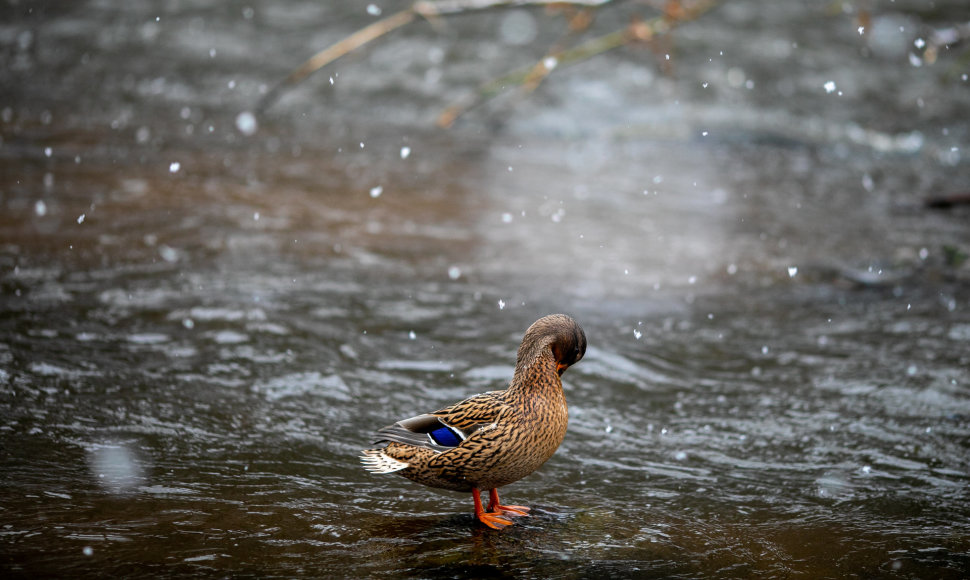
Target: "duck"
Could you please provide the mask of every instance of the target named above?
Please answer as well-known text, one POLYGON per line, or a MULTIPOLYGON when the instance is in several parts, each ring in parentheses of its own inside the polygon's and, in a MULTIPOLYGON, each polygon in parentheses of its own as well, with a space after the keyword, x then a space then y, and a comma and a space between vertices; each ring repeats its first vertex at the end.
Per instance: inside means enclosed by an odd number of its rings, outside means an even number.
POLYGON ((528 328, 518 349, 514 374, 506 389, 478 394, 436 411, 404 419, 377 430, 372 445, 379 446, 361 451, 360 460, 365 469, 374 474, 396 473, 410 480, 430 487, 472 494, 475 518, 492 529, 502 529, 514 523, 511 518, 528 516, 530 508, 519 505, 502 505, 497 489, 531 475, 553 455, 565 437, 568 420, 568 409, 561 379, 565 370, 582 359, 588 346, 584 331, 572 317, 564 314, 552 314, 539 319, 528 328), (488 491, 488 504, 484 508, 481 495, 488 491))

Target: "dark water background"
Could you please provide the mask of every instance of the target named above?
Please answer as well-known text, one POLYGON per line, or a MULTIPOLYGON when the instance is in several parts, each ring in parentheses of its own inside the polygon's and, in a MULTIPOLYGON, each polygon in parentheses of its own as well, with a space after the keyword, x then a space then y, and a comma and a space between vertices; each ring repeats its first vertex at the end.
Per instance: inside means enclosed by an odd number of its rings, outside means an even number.
MULTIPOLYGON (((359 2, 6 2, 0 9, 0 564, 4 576, 513 577, 846 577, 963 578, 970 570, 970 281, 968 209, 926 210, 925 198, 970 191, 967 44, 943 47, 933 63, 924 52, 933 30, 968 21, 963 2, 728 2, 677 31, 665 46, 625 48, 555 73, 533 94, 514 92, 471 112, 448 131, 433 128, 436 115, 492 77, 538 60, 562 32, 562 19, 539 10, 497 11, 449 18, 441 29, 420 21, 329 67, 288 93, 251 127, 245 114, 274 83, 309 55, 377 19, 359 2), (362 471, 355 457, 378 426, 507 384, 521 333, 541 314, 568 311, 584 325, 591 349, 564 377, 571 413, 569 434, 556 456, 534 475, 503 490, 503 500, 533 506, 533 516, 497 533, 474 522, 469 498, 362 471)), ((649 7, 624 2, 601 11, 590 36, 616 29, 649 7)))

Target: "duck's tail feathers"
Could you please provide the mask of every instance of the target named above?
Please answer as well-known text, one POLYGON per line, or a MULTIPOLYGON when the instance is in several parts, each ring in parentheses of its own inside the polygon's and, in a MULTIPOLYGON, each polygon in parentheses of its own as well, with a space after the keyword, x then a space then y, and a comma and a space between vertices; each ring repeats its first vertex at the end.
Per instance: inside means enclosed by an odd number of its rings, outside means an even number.
POLYGON ((382 474, 395 472, 407 468, 409 464, 390 457, 381 449, 370 449, 362 451, 360 460, 364 468, 372 473, 382 474))

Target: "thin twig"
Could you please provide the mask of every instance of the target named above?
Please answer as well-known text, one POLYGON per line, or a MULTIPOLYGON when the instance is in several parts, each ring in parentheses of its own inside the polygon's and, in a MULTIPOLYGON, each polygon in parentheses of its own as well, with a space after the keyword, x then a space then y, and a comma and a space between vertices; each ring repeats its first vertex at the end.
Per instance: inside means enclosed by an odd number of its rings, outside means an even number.
POLYGON ((718 0, 705 0, 693 5, 688 9, 683 8, 674 14, 670 12, 645 21, 637 21, 619 30, 590 40, 570 49, 561 52, 556 58, 556 65, 550 68, 541 61, 537 64, 524 67, 493 80, 482 86, 476 95, 446 108, 439 116, 437 123, 440 127, 450 127, 459 116, 480 105, 512 86, 521 86, 539 82, 547 76, 553 68, 557 70, 563 67, 590 59, 595 56, 633 42, 645 42, 667 33, 680 23, 695 19, 718 4, 718 0), (543 74, 535 74, 540 66, 543 70, 543 74))
POLYGON ((277 85, 264 96, 257 107, 257 112, 262 112, 272 105, 285 88, 296 84, 328 64, 395 29, 405 25, 414 20, 417 14, 411 7, 391 16, 375 22, 312 56, 277 85))
POLYGON ((592 22, 592 10, 583 10, 578 14, 569 18, 566 34, 552 47, 548 50, 543 58, 534 65, 527 78, 523 87, 526 92, 533 93, 558 64, 561 54, 577 35, 588 28, 592 22))
POLYGON ((431 21, 434 17, 470 11, 477 11, 499 7, 561 4, 587 6, 596 6, 608 3, 613 0, 418 0, 410 7, 371 24, 312 56, 292 72, 263 96, 256 108, 256 112, 263 112, 271 106, 287 88, 300 82, 312 74, 341 57, 394 30, 410 23, 419 15, 431 21))
POLYGON ((414 4, 414 9, 422 13, 431 13, 439 15, 443 15, 505 7, 539 6, 546 5, 573 5, 591 7, 602 6, 613 0, 438 0, 434 1, 426 0, 420 0, 414 4))

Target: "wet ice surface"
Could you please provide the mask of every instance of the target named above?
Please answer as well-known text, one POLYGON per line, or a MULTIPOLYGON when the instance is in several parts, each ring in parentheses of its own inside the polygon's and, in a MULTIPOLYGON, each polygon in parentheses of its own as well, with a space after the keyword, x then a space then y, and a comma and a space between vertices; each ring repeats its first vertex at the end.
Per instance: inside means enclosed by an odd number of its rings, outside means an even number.
POLYGON ((420 27, 380 45, 291 93, 265 118, 240 117, 295 58, 373 20, 361 5, 251 3, 251 11, 154 13, 151 4, 128 3, 123 11, 95 5, 3 20, 5 86, 21 87, 2 104, 0 377, 0 561, 6 574, 181 575, 185 574, 455 576, 841 576, 960 577, 969 566, 970 398, 967 394, 970 331, 966 212, 933 213, 919 207, 923 197, 966 190, 966 82, 941 83, 942 68, 909 64, 911 35, 891 31, 935 24, 914 12, 876 14, 869 56, 861 53, 851 17, 735 2, 680 31, 677 77, 662 77, 646 51, 630 51, 566 70, 527 100, 491 105, 447 133, 426 128, 439 109, 503 68, 518 48, 490 42, 509 23, 497 12, 485 27, 436 34, 420 27), (537 316, 568 311, 583 324, 591 345, 585 359, 565 374, 571 428, 559 453, 536 474, 503 490, 503 498, 533 506, 533 516, 498 534, 473 523, 469 498, 363 472, 355 457, 377 427, 506 384, 522 332, 537 316))

